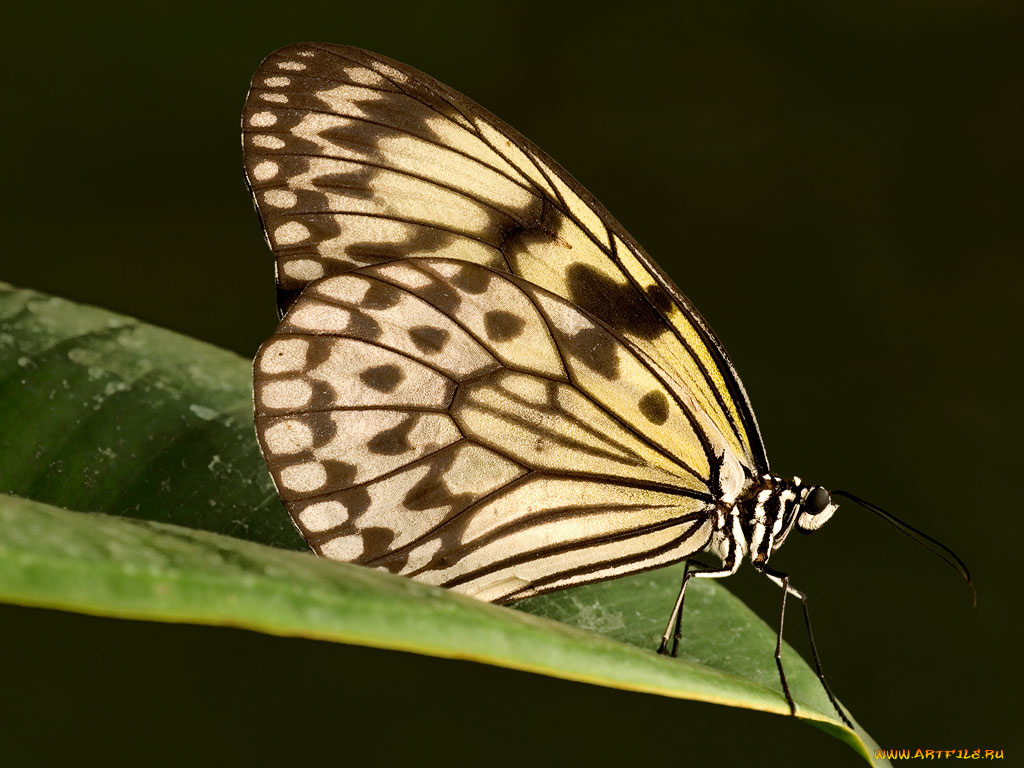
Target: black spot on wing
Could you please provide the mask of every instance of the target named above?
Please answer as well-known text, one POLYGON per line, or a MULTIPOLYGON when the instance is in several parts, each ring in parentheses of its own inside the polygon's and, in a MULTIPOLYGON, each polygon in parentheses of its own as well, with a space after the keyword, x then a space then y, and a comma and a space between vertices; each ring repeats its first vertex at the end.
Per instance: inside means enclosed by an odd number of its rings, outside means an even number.
POLYGON ((651 422, 658 425, 664 424, 668 418, 668 400, 663 392, 657 390, 653 390, 641 398, 638 405, 642 415, 651 422))
POLYGON ((415 326, 409 330, 409 335, 411 340, 420 351, 426 353, 436 353, 442 350, 450 335, 446 329, 438 328, 430 326, 415 326))
POLYGON ((309 427, 313 436, 313 446, 319 448, 327 445, 337 438, 337 425, 330 413, 319 412, 306 415, 302 419, 309 427))
POLYGON ((369 387, 378 391, 386 393, 392 392, 404 378, 403 371, 395 364, 385 364, 363 370, 359 375, 360 380, 369 387))
POLYGON ((418 295, 445 314, 453 314, 461 304, 462 300, 457 290, 450 285, 434 279, 429 285, 416 291, 418 295))
POLYGON ((354 562, 364 563, 388 551, 395 536, 395 532, 385 526, 372 526, 359 529, 363 542, 364 548, 362 553, 354 562))
MULTIPOLYGON (((331 355, 335 347, 336 339, 328 336, 318 336, 309 339, 306 356, 306 364, 307 370, 315 370, 327 362, 331 355)), ((315 391, 321 380, 317 380, 309 382, 315 391)))
POLYGON ((453 494, 444 482, 443 471, 435 471, 431 472, 410 489, 403 500, 403 504, 409 509, 419 511, 446 506, 462 508, 473 499, 473 494, 453 494))
POLYGON ((350 518, 354 519, 363 514, 370 507, 371 499, 369 492, 364 485, 339 494, 339 498, 345 506, 349 514, 350 518))
POLYGON ((370 310, 384 310, 389 309, 398 304, 402 296, 402 291, 394 286, 374 279, 361 301, 360 306, 370 310))
POLYGON ((618 377, 618 357, 614 342, 607 334, 596 328, 588 328, 566 338, 568 352, 589 368, 607 379, 614 379, 618 377))
POLYGON ((484 327, 489 339, 493 341, 508 341, 521 335, 526 322, 518 315, 502 310, 492 310, 485 313, 484 318, 484 327))
POLYGON ((408 440, 408 436, 416 422, 416 416, 409 416, 394 427, 380 432, 368 442, 367 447, 371 453, 392 456, 402 454, 412 449, 408 440))
POLYGON ((326 480, 322 488, 324 490, 339 489, 343 489, 352 485, 355 479, 357 471, 356 466, 343 461, 338 460, 326 459, 319 462, 325 470, 326 474, 326 480))
POLYGON ((455 285, 465 292, 476 295, 484 293, 487 289, 490 283, 492 275, 488 270, 470 265, 461 268, 452 280, 455 285))
POLYGON ((631 283, 620 284, 589 265, 577 263, 569 267, 566 274, 570 301, 605 321, 614 328, 626 330, 636 336, 647 339, 655 338, 667 330, 666 322, 645 299, 643 293, 631 283))
POLYGON ((659 285, 653 284, 648 286, 644 292, 647 298, 659 312, 667 315, 673 308, 674 302, 667 291, 659 285))
POLYGON ((380 324, 373 318, 361 312, 353 311, 350 316, 348 324, 345 330, 345 334, 351 337, 364 340, 371 341, 378 339, 382 334, 382 330, 380 324))
POLYGON ((474 500, 474 494, 457 494, 452 492, 445 482, 446 474, 454 464, 458 454, 458 448, 453 447, 438 454, 431 461, 427 474, 410 489, 403 499, 403 505, 410 510, 421 511, 446 506, 454 510, 462 510, 474 500))

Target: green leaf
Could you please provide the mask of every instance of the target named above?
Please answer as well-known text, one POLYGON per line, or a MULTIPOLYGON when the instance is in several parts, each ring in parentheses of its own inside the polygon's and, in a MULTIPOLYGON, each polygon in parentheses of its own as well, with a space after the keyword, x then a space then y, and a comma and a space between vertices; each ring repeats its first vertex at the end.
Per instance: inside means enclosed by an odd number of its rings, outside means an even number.
MULTIPOLYGON (((449 592, 357 566, 326 561, 284 548, 303 548, 269 480, 252 431, 250 362, 205 344, 107 312, 0 285, 0 491, 13 495, 0 496, 0 599, 13 603, 140 619, 238 626, 260 631, 461 658, 607 686, 787 714, 772 655, 775 632, 718 584, 698 581, 688 593, 684 639, 679 660, 653 653, 678 587, 681 569, 672 567, 520 602, 515 610, 484 604, 449 592)), ((871 738, 839 724, 812 670, 787 646, 783 656, 800 715, 846 742, 870 761, 871 738)))
POLYGON ((0 284, 0 443, 0 491, 72 509, 165 521, 304 551, 306 546, 285 512, 261 457, 253 428, 250 361, 212 346, 117 314, 0 284))
MULTIPOLYGON (((694 584, 691 635, 685 657, 725 639, 725 646, 703 662, 693 658, 669 659, 614 639, 615 633, 634 632, 623 625, 625 609, 649 631, 652 623, 637 609, 648 589, 671 600, 680 570, 672 568, 594 585, 549 605, 536 598, 530 612, 509 610, 386 573, 179 526, 68 511, 13 496, 0 496, 0 599, 16 604, 59 608, 104 616, 242 627, 279 635, 300 636, 470 660, 613 687, 786 714, 786 704, 772 686, 716 667, 730 667, 734 659, 744 666, 771 646, 773 633, 725 590, 707 581, 694 584), (539 613, 574 619, 583 629, 543 618, 539 613), (593 629, 612 629, 610 637, 593 629)), ((820 703, 813 674, 790 660, 793 691, 801 705, 801 714, 867 755, 867 745, 822 713, 804 705, 805 700, 820 703)))

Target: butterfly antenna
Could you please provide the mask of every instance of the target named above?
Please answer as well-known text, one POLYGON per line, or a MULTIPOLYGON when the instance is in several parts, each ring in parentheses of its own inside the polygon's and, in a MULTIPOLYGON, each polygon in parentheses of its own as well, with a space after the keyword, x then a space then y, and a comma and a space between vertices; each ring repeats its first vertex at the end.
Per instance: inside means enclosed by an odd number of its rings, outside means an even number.
POLYGON ((904 522, 877 506, 849 492, 838 490, 832 491, 832 495, 844 497, 873 512, 888 522, 917 543, 938 556, 945 562, 957 571, 963 577, 971 591, 972 607, 976 606, 977 600, 976 593, 969 570, 965 564, 952 550, 935 539, 914 527, 904 522))

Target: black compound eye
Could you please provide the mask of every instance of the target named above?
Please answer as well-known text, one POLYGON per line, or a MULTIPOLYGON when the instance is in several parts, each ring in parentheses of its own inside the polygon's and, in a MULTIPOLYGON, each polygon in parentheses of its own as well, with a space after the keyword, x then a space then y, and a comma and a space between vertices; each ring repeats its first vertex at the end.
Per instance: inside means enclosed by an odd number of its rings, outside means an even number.
POLYGON ((803 511, 811 515, 815 515, 820 513, 826 509, 830 504, 830 494, 826 489, 820 486, 815 486, 808 494, 803 504, 803 511))

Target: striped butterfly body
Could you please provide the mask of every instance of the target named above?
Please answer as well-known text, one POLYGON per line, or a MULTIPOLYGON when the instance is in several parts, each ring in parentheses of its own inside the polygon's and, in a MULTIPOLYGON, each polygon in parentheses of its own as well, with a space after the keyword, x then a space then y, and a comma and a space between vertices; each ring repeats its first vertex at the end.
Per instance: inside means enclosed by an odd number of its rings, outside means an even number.
MULTIPOLYGON (((245 171, 276 263, 281 324, 260 349, 254 365, 256 430, 273 479, 297 527, 318 555, 375 567, 495 602, 505 602, 674 563, 706 551, 719 557, 721 567, 688 568, 660 650, 677 646, 686 584, 690 578, 719 578, 735 572, 745 556, 789 595, 805 600, 768 561, 792 530, 815 531, 836 509, 827 490, 771 475, 750 402, 720 342, 685 297, 601 205, 539 148, 470 100, 406 65, 354 48, 305 43, 269 55, 255 74, 242 116, 245 171)), ((783 690, 795 713, 780 661, 783 690)))

